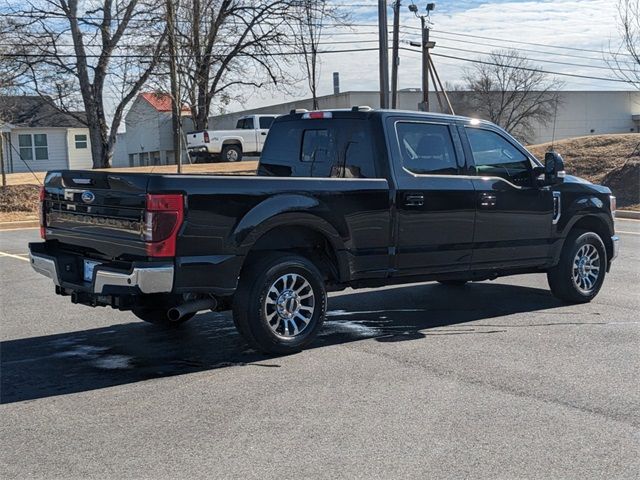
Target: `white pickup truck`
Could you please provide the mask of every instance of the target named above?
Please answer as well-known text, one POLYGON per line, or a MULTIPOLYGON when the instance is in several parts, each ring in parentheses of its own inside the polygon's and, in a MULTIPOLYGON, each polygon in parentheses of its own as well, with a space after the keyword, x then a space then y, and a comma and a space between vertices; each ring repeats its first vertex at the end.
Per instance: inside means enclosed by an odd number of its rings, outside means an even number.
POLYGON ((260 154, 269 129, 277 114, 262 114, 245 116, 237 120, 236 128, 232 130, 210 130, 191 132, 186 135, 188 152, 193 159, 207 161, 219 155, 223 161, 233 162, 240 161, 243 155, 260 154))

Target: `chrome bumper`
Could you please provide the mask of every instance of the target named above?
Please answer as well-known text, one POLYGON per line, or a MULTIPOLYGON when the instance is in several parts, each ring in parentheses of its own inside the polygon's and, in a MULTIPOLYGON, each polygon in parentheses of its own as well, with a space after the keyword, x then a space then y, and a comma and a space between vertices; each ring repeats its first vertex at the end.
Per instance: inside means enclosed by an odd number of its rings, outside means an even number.
MULTIPOLYGON (((144 294, 172 292, 174 273, 173 265, 164 264, 155 266, 135 267, 129 272, 101 269, 98 265, 95 270, 95 279, 91 287, 91 291, 96 294, 102 294, 107 287, 124 287, 137 288, 144 294)), ((35 271, 47 277, 51 278, 56 286, 62 286, 55 259, 47 256, 30 253, 30 259, 32 267, 35 271)))
POLYGON ((30 253, 30 262, 33 269, 37 272, 47 277, 51 278, 56 286, 59 286, 60 284, 55 261, 51 258, 46 257, 30 253))
POLYGON ((616 235, 615 235, 611 237, 612 243, 612 256, 610 260, 611 261, 615 260, 617 258, 619 251, 619 247, 620 241, 618 236, 616 235))

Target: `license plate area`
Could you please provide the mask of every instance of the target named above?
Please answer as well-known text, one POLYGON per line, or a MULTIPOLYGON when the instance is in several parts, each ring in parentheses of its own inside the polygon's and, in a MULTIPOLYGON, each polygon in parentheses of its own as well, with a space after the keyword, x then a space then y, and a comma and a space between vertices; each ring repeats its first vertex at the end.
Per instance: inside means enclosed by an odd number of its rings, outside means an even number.
POLYGON ((94 261, 90 260, 84 260, 83 277, 84 281, 87 282, 92 282, 93 278, 93 273, 96 266, 101 264, 101 262, 94 261))

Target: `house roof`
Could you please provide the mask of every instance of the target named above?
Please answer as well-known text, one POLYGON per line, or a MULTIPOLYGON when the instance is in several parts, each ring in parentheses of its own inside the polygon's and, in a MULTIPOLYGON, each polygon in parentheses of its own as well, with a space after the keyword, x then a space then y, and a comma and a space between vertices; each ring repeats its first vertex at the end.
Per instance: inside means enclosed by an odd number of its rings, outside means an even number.
MULTIPOLYGON (((159 112, 171 112, 171 96, 165 93, 147 92, 142 92, 139 96, 146 100, 153 108, 159 112)), ((183 112, 190 111, 185 105, 181 108, 183 112)))
POLYGON ((60 111, 55 105, 50 97, 32 96, 0 96, 0 123, 5 123, 15 127, 46 128, 54 127, 71 128, 81 128, 86 127, 86 116, 84 112, 74 112, 73 115, 60 111))

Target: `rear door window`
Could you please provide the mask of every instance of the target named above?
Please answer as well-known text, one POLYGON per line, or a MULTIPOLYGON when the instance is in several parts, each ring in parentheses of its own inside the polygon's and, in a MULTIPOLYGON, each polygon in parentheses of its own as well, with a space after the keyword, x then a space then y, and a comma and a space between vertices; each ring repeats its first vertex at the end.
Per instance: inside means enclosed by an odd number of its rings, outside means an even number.
POLYGON ((458 173, 458 165, 451 133, 448 125, 419 122, 397 122, 396 129, 403 166, 406 170, 416 174, 450 175, 458 173))

